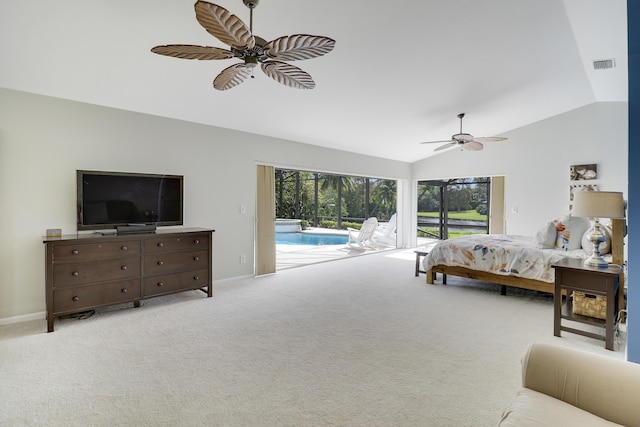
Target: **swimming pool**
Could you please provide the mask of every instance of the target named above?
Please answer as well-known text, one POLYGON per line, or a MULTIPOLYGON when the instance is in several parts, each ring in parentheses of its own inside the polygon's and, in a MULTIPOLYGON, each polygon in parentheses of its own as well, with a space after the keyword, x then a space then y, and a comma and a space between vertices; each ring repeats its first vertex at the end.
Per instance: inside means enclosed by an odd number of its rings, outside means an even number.
POLYGON ((289 233, 280 233, 276 232, 276 244, 299 245, 311 245, 315 246, 332 245, 337 245, 346 244, 348 240, 348 236, 346 235, 331 234, 311 233, 303 233, 299 232, 289 233))

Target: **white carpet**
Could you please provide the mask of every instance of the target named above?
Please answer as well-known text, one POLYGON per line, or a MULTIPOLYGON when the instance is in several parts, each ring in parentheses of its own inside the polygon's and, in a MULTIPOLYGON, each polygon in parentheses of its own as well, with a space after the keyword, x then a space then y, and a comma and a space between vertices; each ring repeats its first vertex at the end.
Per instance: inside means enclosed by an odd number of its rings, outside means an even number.
POLYGON ((520 384, 520 360, 529 342, 553 342, 622 359, 625 343, 617 344, 615 352, 605 351, 603 342, 566 333, 561 338, 553 337, 553 298, 533 292, 516 291, 501 297, 498 286, 449 277, 449 285, 425 285, 425 276, 415 277, 413 251, 392 251, 285 270, 270 276, 217 283, 213 299, 195 291, 145 301, 141 308, 119 307, 103 310, 86 320, 66 319, 56 320, 56 332, 47 334, 44 320, 0 327, 0 425, 9 426, 493 426, 520 384))

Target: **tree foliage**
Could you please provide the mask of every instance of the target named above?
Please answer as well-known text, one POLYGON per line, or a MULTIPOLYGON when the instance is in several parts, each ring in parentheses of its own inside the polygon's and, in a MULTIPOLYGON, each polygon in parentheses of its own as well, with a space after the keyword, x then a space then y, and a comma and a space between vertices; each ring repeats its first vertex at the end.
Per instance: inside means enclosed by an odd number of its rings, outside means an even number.
POLYGON ((397 183, 393 180, 383 180, 379 179, 280 169, 276 169, 275 173, 276 195, 276 217, 281 218, 294 218, 305 219, 312 223, 319 223, 323 220, 336 221, 339 225, 343 220, 361 223, 365 219, 371 216, 375 216, 380 220, 387 220, 396 212, 397 192, 397 183), (318 218, 314 218, 317 207, 318 218))

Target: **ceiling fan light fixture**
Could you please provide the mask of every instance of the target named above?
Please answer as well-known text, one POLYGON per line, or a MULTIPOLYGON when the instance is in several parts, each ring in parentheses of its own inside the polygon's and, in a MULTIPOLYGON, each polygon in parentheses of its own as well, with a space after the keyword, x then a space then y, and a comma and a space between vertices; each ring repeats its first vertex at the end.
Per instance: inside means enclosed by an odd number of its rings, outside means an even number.
POLYGON ((245 65, 250 68, 255 68, 258 64, 258 58, 254 56, 249 56, 245 57, 245 65))
POLYGON ((253 69, 260 63, 264 73, 283 85, 300 89, 311 89, 316 86, 310 75, 301 69, 284 61, 302 60, 322 56, 332 51, 336 41, 328 37, 303 34, 283 36, 269 42, 253 34, 253 10, 258 4, 260 0, 242 0, 250 10, 250 27, 246 26, 242 20, 221 6, 204 1, 198 0, 195 4, 196 19, 207 32, 229 47, 229 51, 215 47, 180 44, 157 46, 151 49, 152 53, 179 58, 204 60, 237 58, 242 61, 224 69, 214 80, 213 87, 218 90, 226 90, 234 87, 243 82, 249 74, 253 79, 253 69))
POLYGON ((457 115, 460 121, 460 132, 456 134, 452 135, 451 139, 447 141, 430 141, 422 142, 422 144, 433 143, 444 143, 444 144, 434 149, 434 151, 440 151, 455 146, 459 146, 461 150, 478 151, 483 150, 483 142, 493 142, 506 140, 508 138, 502 137, 475 137, 471 134, 462 132, 462 120, 466 113, 461 113, 457 115))

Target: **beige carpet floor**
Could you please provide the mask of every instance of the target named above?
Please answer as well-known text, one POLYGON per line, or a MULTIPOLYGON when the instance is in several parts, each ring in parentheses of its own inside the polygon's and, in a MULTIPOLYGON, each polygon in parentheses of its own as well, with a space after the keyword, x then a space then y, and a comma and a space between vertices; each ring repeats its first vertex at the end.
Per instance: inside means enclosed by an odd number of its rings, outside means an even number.
POLYGON ((615 352, 605 350, 602 342, 571 334, 553 338, 552 297, 534 292, 515 291, 501 297, 498 286, 449 277, 449 285, 425 285, 425 276, 414 277, 414 252, 397 250, 289 269, 268 276, 217 282, 213 299, 195 291, 148 300, 140 308, 114 307, 100 311, 88 319, 59 319, 54 333, 47 333, 44 319, 0 327, 0 426, 493 426, 520 384, 520 359, 530 342, 551 342, 623 359, 625 342, 618 338, 615 352))

